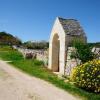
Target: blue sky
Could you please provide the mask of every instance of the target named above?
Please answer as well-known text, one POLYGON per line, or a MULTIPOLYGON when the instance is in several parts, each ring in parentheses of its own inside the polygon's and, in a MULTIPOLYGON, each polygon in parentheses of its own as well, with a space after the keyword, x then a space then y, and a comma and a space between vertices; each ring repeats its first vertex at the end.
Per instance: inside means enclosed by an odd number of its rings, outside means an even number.
POLYGON ((5 31, 14 35, 15 36, 17 36, 24 41, 31 40, 49 40, 50 34, 55 18, 58 16, 65 18, 73 18, 79 20, 88 38, 88 42, 100 42, 100 0, 0 0, 0 31, 5 31))

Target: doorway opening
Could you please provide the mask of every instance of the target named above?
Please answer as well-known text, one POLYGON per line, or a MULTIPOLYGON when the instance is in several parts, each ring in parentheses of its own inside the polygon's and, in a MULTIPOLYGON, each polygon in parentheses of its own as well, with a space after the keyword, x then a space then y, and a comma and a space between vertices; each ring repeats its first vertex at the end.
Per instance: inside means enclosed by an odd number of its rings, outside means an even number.
POLYGON ((52 70, 55 72, 59 72, 60 69, 59 68, 60 64, 59 66, 59 60, 60 56, 59 58, 60 54, 60 42, 58 34, 55 34, 53 38, 52 45, 52 70))

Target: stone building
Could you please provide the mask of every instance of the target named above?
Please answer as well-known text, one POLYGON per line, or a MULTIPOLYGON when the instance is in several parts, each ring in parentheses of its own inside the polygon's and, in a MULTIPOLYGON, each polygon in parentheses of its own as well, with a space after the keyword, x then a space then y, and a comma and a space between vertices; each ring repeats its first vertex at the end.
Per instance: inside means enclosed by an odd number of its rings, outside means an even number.
POLYGON ((87 39, 85 33, 80 25, 80 24, 77 20, 73 19, 65 19, 57 17, 53 26, 50 37, 49 46, 49 60, 48 64, 49 62, 48 68, 55 72, 59 72, 59 74, 63 74, 64 75, 68 66, 67 67, 68 63, 67 65, 68 61, 67 63, 68 58, 69 54, 68 56, 68 49, 71 45, 71 42, 74 41, 72 40, 76 38, 81 40, 85 42, 87 41, 87 39))

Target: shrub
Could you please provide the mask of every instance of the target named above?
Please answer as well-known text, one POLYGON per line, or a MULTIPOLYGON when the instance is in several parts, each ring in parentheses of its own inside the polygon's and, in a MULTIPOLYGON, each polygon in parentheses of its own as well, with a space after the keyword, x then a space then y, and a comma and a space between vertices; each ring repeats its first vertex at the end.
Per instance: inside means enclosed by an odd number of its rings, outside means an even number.
POLYGON ((86 62, 85 64, 78 66, 73 69, 71 74, 70 79, 75 82, 75 85, 86 90, 93 91, 91 92, 96 92, 100 93, 100 60, 94 60, 92 61, 86 62))
POLYGON ((44 65, 43 61, 35 60, 34 59, 34 64, 38 66, 44 65))
POLYGON ((88 61, 93 60, 95 55, 92 53, 91 48, 87 43, 83 43, 82 41, 74 41, 73 46, 74 47, 76 48, 76 51, 73 51, 71 55, 71 58, 76 58, 80 59, 82 63, 84 63, 88 61))

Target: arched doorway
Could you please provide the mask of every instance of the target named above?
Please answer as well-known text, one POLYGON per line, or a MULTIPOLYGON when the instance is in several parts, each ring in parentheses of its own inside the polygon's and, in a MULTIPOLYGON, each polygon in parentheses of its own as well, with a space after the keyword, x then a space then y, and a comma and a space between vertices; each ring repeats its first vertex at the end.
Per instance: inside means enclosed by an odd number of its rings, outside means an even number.
POLYGON ((59 63, 60 49, 60 42, 58 34, 55 34, 53 38, 52 45, 52 70, 55 72, 59 72, 59 65, 60 67, 59 63))
MULTIPOLYGON (((68 59, 66 59, 67 55, 66 55, 68 48, 70 42, 71 44, 71 42, 74 38, 76 35, 79 39, 81 35, 81 38, 84 40, 86 40, 86 38, 85 34, 78 21, 73 19, 65 19, 57 17, 53 26, 50 37, 49 44, 49 61, 48 68, 54 71, 55 72, 59 72, 59 74, 63 74, 63 76, 66 72, 66 62, 67 64, 66 60, 68 59), (77 27, 74 26, 76 25, 77 27), (78 33, 75 33, 76 32, 78 33)), ((69 60, 69 55, 68 58, 69 60)))
POLYGON ((65 40, 66 38, 65 31, 64 31, 62 26, 61 25, 60 20, 59 22, 59 18, 57 18, 52 29, 49 42, 49 60, 48 64, 49 62, 48 67, 50 69, 54 72, 58 72, 60 74, 64 74, 65 70, 65 52, 66 44, 65 46, 66 42, 65 40))
POLYGON ((58 33, 56 32, 52 32, 49 43, 49 63, 48 68, 52 70, 54 72, 59 72, 59 74, 64 74, 65 62, 65 35, 62 33, 61 35, 58 31, 58 33))

